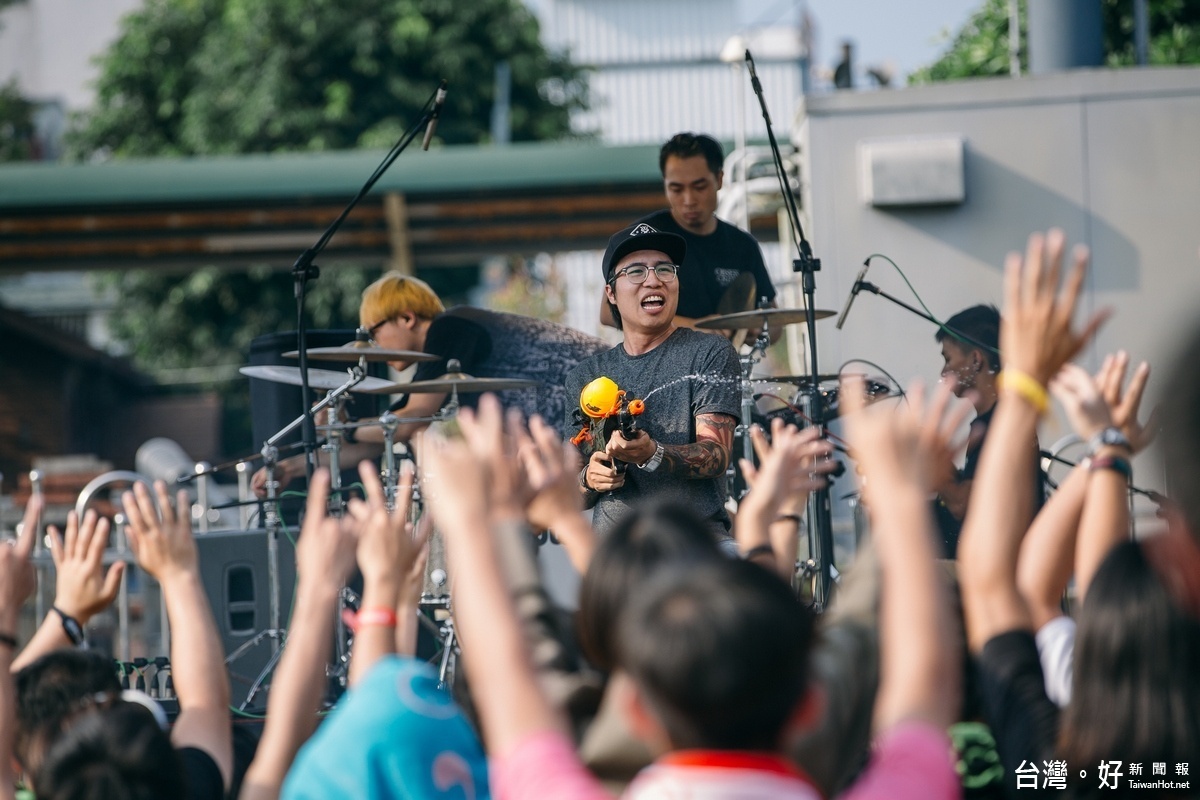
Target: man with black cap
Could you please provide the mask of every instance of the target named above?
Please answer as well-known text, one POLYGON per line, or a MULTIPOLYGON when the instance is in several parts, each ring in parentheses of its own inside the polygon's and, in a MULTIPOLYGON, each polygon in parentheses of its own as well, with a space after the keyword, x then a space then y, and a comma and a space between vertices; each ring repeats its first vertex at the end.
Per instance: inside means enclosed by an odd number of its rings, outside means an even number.
POLYGON ((567 397, 579 397, 583 387, 598 377, 609 377, 631 399, 645 400, 645 410, 638 419, 639 430, 631 440, 615 432, 600 451, 593 453, 580 475, 580 490, 594 511, 593 526, 602 534, 613 526, 628 508, 649 500, 681 502, 699 513, 718 535, 727 536, 731 523, 724 506, 727 495, 725 479, 739 407, 739 360, 728 340, 674 324, 679 295, 678 267, 686 253, 686 243, 680 236, 660 231, 643 221, 612 236, 602 261, 606 301, 625 337, 622 344, 584 360, 566 376, 567 397))

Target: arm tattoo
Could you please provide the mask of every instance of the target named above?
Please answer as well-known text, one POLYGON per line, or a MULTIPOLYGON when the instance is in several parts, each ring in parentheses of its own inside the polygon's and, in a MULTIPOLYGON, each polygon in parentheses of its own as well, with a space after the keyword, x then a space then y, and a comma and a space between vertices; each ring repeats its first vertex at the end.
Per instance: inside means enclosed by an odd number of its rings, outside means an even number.
POLYGON ((687 479, 701 479, 715 477, 725 472, 728 467, 733 434, 737 424, 735 418, 722 414, 701 414, 696 417, 697 441, 691 444, 664 446, 662 469, 669 473, 687 479))

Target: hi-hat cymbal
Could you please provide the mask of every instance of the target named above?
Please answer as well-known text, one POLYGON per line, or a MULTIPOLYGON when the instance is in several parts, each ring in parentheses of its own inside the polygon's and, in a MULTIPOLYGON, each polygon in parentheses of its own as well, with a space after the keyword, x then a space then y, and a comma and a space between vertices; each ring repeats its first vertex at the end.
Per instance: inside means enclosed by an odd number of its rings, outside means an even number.
MULTIPOLYGON (((297 367, 277 365, 258 365, 242 367, 238 371, 249 377, 298 386, 302 386, 301 370, 297 367)), ((329 390, 339 388, 348 381, 348 373, 329 370, 308 369, 308 382, 311 389, 329 390)), ((361 393, 381 393, 381 389, 385 389, 393 385, 387 381, 371 377, 366 377, 349 391, 361 393)))
POLYGON ((494 392, 535 388, 540 384, 536 381, 525 379, 493 378, 477 378, 462 372, 447 373, 436 379, 405 383, 388 384, 383 388, 368 390, 369 394, 391 394, 448 393, 456 389, 459 394, 494 392))
MULTIPOLYGON (((356 362, 363 358, 368 362, 385 362, 394 361, 417 362, 438 360, 437 356, 417 351, 380 348, 370 342, 354 341, 341 346, 310 348, 306 350, 307 358, 315 360, 356 362)), ((299 350, 284 352, 283 357, 295 358, 299 356, 299 350)))
MULTIPOLYGON (((736 330, 753 330, 761 328, 765 323, 774 328, 792 324, 805 322, 808 318, 808 312, 803 309, 760 309, 756 310, 723 315, 696 322, 696 327, 707 329, 736 330)), ((834 311, 818 309, 813 312, 813 318, 818 320, 834 316, 834 311)))

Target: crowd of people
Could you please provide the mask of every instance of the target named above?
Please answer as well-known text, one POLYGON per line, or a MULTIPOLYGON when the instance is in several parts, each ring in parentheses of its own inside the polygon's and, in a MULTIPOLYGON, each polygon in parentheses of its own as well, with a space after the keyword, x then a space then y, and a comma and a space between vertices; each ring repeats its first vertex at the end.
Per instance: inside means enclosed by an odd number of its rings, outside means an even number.
MULTIPOLYGON (((910 385, 903 402, 875 402, 861 377, 846 378, 841 388, 846 438, 871 516, 870 536, 825 612, 815 615, 793 588, 800 523, 808 497, 834 468, 828 440, 778 419, 751 434, 757 459, 740 463, 749 491, 729 515, 724 480, 738 411, 737 354, 727 338, 690 329, 676 317, 693 242, 661 222, 642 220, 614 235, 603 259, 606 304, 626 337, 615 348, 546 328, 544 337, 580 348, 540 366, 559 373, 559 387, 523 409, 489 394, 460 410, 455 430, 428 430, 413 439, 417 468, 402 470, 393 505, 370 460, 358 466, 365 494, 331 517, 327 471, 313 473, 297 551, 297 585, 286 645, 271 684, 265 726, 252 758, 234 757, 223 651, 201 582, 186 495, 138 485, 123 496, 130 543, 139 567, 163 585, 179 714, 170 726, 150 698, 121 687, 107 658, 75 647, 77 630, 114 599, 124 566, 102 563, 110 524, 91 512, 48 534, 57 573, 55 606, 23 649, 12 634, 32 582, 29 561, 40 508, 31 500, 19 538, 0 555, 0 697, 1 797, 20 785, 40 798, 605 798, 957 798, 969 781, 955 725, 985 722, 1000 766, 993 796, 1032 794, 1195 796, 1189 773, 1200 747, 1200 510, 1189 488, 1200 476, 1199 334, 1169 373, 1162 441, 1174 492, 1164 532, 1131 539, 1128 496, 1133 460, 1159 429, 1140 410, 1150 368, 1115 352, 1093 376, 1073 362, 1105 319, 1076 320, 1088 257, 1078 249, 1065 270, 1062 232, 1032 235, 1025 252, 1008 257, 1002 308, 977 307, 938 331, 947 367, 937 388, 910 385), (464 678, 449 692, 415 652, 427 542, 434 527, 445 540, 464 678), (565 440, 570 407, 588 382, 603 374, 646 403, 636 432, 593 443, 586 456, 565 440), (1089 453, 1043 503, 1035 433, 1054 396, 1089 453), (537 573, 532 533, 552 530, 584 577, 572 628, 564 627, 537 573), (346 694, 319 726, 341 587, 356 568, 363 578, 346 694), (1071 615, 1061 601, 1073 579, 1071 615), (419 484, 422 514, 411 507, 419 484), (967 448, 968 467, 952 467, 967 448)), ((364 296, 361 322, 390 347, 433 351, 439 326, 466 327, 468 347, 478 374, 504 375, 503 316, 448 312, 413 279, 387 276, 364 296)), ((663 149, 667 195, 719 189, 721 173, 705 154, 663 149), (705 161, 698 178, 678 177, 690 157, 705 161)), ((694 238, 713 234, 696 214, 673 216, 694 238)))

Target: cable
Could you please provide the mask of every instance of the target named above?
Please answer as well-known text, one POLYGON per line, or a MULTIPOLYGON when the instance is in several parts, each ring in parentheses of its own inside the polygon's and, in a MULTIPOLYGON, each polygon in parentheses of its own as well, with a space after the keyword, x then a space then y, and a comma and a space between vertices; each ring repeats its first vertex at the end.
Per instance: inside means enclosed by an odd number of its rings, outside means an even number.
POLYGON ((863 358, 853 358, 844 362, 838 367, 837 376, 841 377, 846 367, 851 364, 858 363, 864 364, 877 370, 887 377, 896 391, 896 394, 907 402, 907 395, 902 384, 889 372, 881 366, 874 362, 863 358))
POLYGON ((938 326, 945 333, 958 341, 973 347, 982 345, 983 348, 990 351, 999 357, 1001 354, 998 348, 968 341, 961 332, 949 327, 930 310, 900 267, 887 255, 880 253, 873 253, 866 258, 867 262, 876 257, 882 258, 894 267, 910 290, 920 306, 925 312, 938 326))

